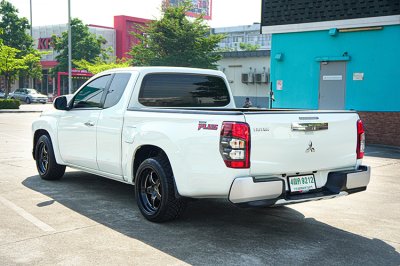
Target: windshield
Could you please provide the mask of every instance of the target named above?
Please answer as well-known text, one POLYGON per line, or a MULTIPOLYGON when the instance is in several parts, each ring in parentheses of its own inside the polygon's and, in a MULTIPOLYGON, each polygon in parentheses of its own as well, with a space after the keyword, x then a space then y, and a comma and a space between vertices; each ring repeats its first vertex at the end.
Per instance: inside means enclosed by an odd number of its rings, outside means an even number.
POLYGON ((30 94, 38 94, 38 92, 34 89, 27 89, 29 95, 30 94))

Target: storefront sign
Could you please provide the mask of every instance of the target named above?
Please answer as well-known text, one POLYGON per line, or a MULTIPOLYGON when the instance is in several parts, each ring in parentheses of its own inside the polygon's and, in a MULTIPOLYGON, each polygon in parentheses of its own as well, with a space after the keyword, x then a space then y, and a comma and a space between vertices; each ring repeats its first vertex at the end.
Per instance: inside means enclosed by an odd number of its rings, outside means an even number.
MULTIPOLYGON (((187 13, 188 16, 193 17, 198 17, 202 14, 204 19, 211 20, 212 18, 212 0, 192 0, 188 2, 192 5, 190 9, 187 13)), ((169 6, 177 7, 185 3, 187 1, 183 0, 163 0, 162 5, 163 9, 169 6)))
POLYGON ((38 50, 47 50, 51 48, 51 38, 39 38, 38 41, 38 50))

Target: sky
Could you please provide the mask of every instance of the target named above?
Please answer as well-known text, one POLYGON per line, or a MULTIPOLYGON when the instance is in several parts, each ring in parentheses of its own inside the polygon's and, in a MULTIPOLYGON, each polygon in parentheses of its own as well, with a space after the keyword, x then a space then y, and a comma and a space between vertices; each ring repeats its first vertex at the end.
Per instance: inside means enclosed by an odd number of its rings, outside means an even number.
MULTIPOLYGON (((159 18, 161 14, 160 10, 161 0, 71 0, 71 16, 79 18, 86 24, 92 24, 113 27, 113 16, 118 15, 124 15, 150 19, 159 18)), ((222 27, 242 25, 249 25, 255 22, 260 22, 261 12, 261 0, 212 0, 213 10, 213 19, 208 23, 212 27, 222 27)), ((63 24, 68 22, 68 0, 32 0, 33 26, 39 26, 55 24, 63 24)), ((8 0, 19 10, 19 14, 29 19, 30 14, 30 0, 8 0)))

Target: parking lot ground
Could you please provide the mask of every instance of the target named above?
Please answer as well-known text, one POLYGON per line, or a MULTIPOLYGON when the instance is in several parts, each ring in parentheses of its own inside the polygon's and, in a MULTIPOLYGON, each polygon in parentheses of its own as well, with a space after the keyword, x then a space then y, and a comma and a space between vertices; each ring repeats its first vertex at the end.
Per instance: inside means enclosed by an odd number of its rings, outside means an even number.
POLYGON ((44 181, 39 178, 31 154, 32 145, 30 127, 32 121, 40 115, 36 113, 13 114, 1 113, 0 118, 0 265, 57 265, 181 265, 185 264, 202 265, 311 265, 400 265, 400 151, 396 149, 376 147, 368 147, 364 163, 373 167, 371 182, 366 191, 346 197, 276 208, 246 209, 236 207, 224 200, 197 200, 192 202, 181 220, 163 224, 150 223, 141 216, 134 199, 134 191, 132 186, 70 169, 60 181, 44 181))

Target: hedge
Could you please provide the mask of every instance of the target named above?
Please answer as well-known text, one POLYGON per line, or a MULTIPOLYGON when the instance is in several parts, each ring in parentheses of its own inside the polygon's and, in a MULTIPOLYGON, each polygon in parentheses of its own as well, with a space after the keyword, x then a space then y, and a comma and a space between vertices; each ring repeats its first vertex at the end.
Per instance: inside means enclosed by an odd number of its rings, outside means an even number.
POLYGON ((20 101, 15 99, 0 99, 0 109, 19 109, 20 103, 20 101))

